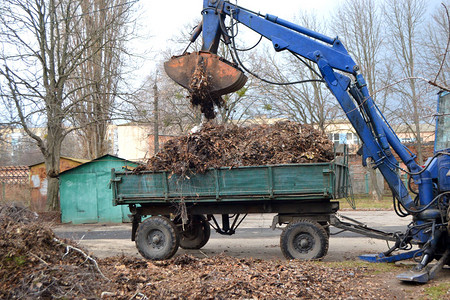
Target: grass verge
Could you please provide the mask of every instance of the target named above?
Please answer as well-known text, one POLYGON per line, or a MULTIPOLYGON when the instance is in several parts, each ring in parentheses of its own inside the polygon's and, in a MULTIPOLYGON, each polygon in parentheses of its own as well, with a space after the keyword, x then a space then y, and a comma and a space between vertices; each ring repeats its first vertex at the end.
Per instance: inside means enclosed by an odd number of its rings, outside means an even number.
MULTIPOLYGON (((370 196, 364 195, 355 195, 355 198, 356 210, 389 210, 393 209, 392 200, 392 196, 383 196, 383 200, 376 201, 372 200, 370 196)), ((346 199, 339 199, 341 209, 352 209, 352 208, 349 204, 346 199)))
POLYGON ((370 273, 377 274, 388 272, 397 271, 402 271, 411 267, 399 264, 389 263, 372 263, 363 261, 353 260, 346 260, 348 261, 326 262, 318 262, 316 263, 325 265, 329 267, 338 268, 362 268, 367 269, 370 273))
POLYGON ((429 299, 434 300, 446 299, 450 298, 450 282, 444 282, 446 283, 441 283, 434 286, 429 286, 424 289, 425 295, 429 297, 429 299))

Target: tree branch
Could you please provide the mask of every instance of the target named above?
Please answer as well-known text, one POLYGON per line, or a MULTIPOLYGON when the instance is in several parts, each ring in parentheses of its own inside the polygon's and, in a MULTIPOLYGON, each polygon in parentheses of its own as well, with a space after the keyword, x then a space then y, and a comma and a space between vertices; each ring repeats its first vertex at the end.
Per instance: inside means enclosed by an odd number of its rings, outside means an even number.
POLYGON ((435 85, 432 83, 436 83, 439 76, 442 70, 449 50, 450 44, 450 17, 449 12, 447 6, 443 3, 441 3, 445 10, 445 11, 447 18, 448 27, 448 32, 447 43, 446 48, 441 61, 440 66, 433 82, 429 84, 435 85))

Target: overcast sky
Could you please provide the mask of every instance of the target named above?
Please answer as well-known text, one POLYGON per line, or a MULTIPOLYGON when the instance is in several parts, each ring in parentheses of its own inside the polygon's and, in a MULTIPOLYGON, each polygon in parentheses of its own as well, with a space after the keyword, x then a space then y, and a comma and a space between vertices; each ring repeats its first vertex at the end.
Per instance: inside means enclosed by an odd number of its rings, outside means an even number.
MULTIPOLYGON (((144 32, 150 37, 145 39, 141 39, 137 42, 135 47, 141 51, 151 51, 150 59, 141 67, 147 72, 154 67, 152 59, 158 59, 157 54, 161 51, 167 48, 167 40, 177 35, 186 25, 191 23, 195 20, 201 18, 201 13, 203 0, 140 0, 138 3, 141 15, 140 22, 144 32)), ((315 15, 321 18, 327 18, 327 21, 333 21, 329 18, 333 12, 343 0, 238 0, 237 4, 245 8, 265 14, 271 14, 287 20, 291 21, 302 11, 313 11, 315 15)), ((436 7, 442 1, 438 0, 429 0, 430 9, 436 7)), ((235 0, 230 1, 235 4, 235 0)))
MULTIPOLYGON (((201 12, 203 4, 203 0, 141 0, 137 3, 140 8, 140 23, 143 28, 142 34, 148 37, 136 41, 132 44, 140 53, 150 51, 148 55, 149 59, 145 60, 138 68, 138 73, 137 78, 152 73, 148 71, 155 68, 154 62, 160 59, 157 54, 167 48, 167 40, 178 35, 180 30, 197 19, 201 19, 201 12)), ((343 0, 238 0, 237 4, 242 7, 264 14, 271 14, 290 21, 302 10, 313 10, 315 14, 321 17, 329 16, 330 12, 343 0)), ((235 0, 230 1, 235 4, 235 0)))
MULTIPOLYGON (((202 0, 167 0, 163 1, 157 0, 139 1, 143 8, 143 23, 149 30, 152 37, 151 42, 152 49, 163 49, 166 40, 175 35, 187 24, 193 20, 200 19, 203 2, 202 0)), ((238 5, 251 10, 260 12, 263 14, 271 14, 291 21, 297 13, 302 9, 315 10, 317 14, 323 16, 328 14, 341 0, 276 0, 239 0, 238 5)))

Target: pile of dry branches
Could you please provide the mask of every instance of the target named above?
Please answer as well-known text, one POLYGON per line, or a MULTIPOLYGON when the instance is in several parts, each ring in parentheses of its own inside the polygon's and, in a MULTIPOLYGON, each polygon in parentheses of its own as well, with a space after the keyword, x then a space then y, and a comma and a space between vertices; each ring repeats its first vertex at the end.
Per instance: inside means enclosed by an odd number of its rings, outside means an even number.
POLYGON ((28 299, 75 298, 91 297, 100 294, 103 287, 109 282, 100 271, 95 261, 82 250, 71 245, 73 242, 59 240, 48 225, 39 221, 35 213, 25 208, 12 205, 0 205, 0 279, 0 299, 28 299))
POLYGON ((4 204, 0 205, 0 222, 12 221, 16 223, 21 223, 26 224, 31 223, 36 221, 39 217, 37 213, 30 210, 22 205, 13 203, 9 204, 4 204))
POLYGON ((246 127, 241 127, 233 125, 217 125, 207 124, 199 132, 173 139, 165 143, 163 149, 155 156, 148 160, 145 169, 156 171, 163 170, 170 171, 177 174, 203 173, 209 168, 247 166, 274 164, 303 163, 326 162, 330 161, 334 158, 332 142, 324 135, 309 125, 303 125, 293 122, 280 122, 272 125, 254 125, 246 127))

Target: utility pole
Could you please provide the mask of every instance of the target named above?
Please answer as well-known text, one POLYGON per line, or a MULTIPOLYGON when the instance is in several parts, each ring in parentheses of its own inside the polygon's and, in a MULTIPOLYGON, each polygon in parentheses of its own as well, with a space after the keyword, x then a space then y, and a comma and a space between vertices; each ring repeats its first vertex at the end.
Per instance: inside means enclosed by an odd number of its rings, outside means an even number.
POLYGON ((157 79, 157 75, 158 73, 156 71, 153 89, 154 95, 154 128, 153 132, 154 136, 154 155, 159 152, 159 124, 158 101, 158 94, 157 79))

